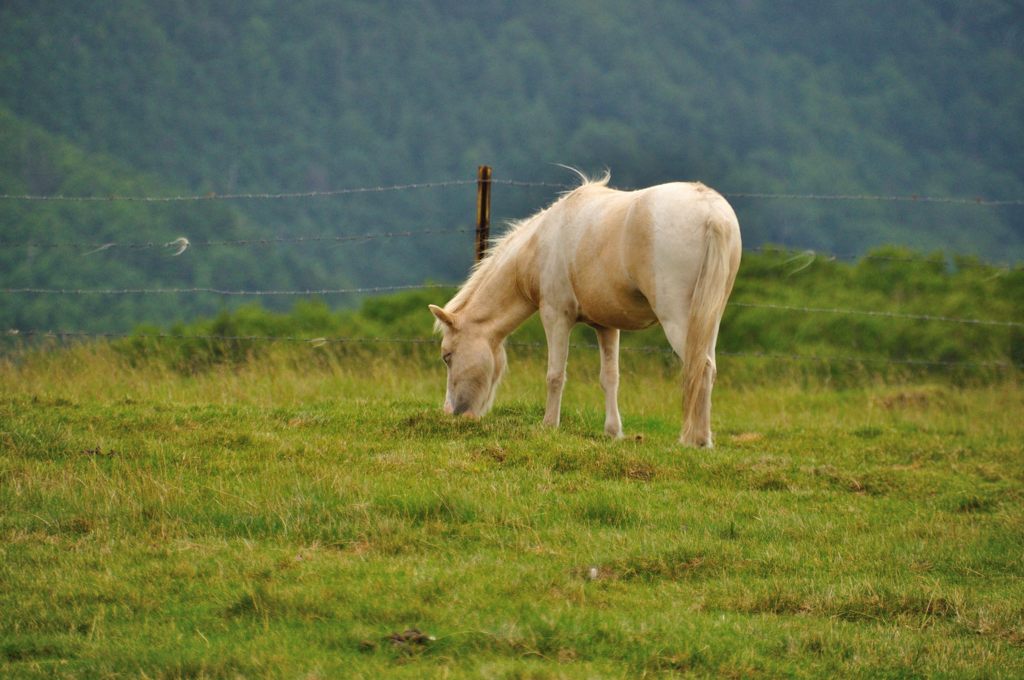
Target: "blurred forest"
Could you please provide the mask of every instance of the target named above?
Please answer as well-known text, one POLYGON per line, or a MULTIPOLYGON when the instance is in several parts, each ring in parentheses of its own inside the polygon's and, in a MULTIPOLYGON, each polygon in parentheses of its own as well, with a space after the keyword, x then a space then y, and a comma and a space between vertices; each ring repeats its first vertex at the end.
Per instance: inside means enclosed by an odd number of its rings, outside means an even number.
MULTIPOLYGON (((595 174, 609 167, 619 188, 698 178, 725 193, 867 194, 1024 199, 1024 4, 1018 0, 907 0, 897 3, 805 2, 753 0, 495 2, 320 0, 179 0, 88 3, 4 0, 0 19, 0 194, 92 196, 321 191, 352 187, 471 179, 480 163, 494 166, 496 179, 572 183, 561 162, 595 174)), ((104 243, 338 235, 471 227, 476 190, 464 185, 298 199, 176 202, 47 202, 0 199, 0 286, 59 288, 203 287, 268 289, 376 286, 463 279, 472 257, 472 236, 450 234, 358 242, 194 247, 175 257, 172 249, 100 248, 104 243)), ((882 243, 1014 263, 1024 257, 1024 207, 914 202, 787 200, 733 197, 748 248, 771 244, 857 256, 882 243)), ((209 315, 233 303, 208 295, 102 297, 3 295, 0 327, 114 330, 209 315)), ((497 219, 525 216, 554 199, 558 188, 496 185, 493 212, 497 219)))

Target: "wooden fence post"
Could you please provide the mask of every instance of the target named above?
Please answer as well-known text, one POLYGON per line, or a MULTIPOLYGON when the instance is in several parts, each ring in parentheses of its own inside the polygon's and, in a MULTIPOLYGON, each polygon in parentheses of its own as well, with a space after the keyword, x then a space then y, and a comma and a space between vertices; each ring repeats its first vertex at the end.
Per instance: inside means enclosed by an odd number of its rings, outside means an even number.
POLYGON ((479 262, 484 256, 488 247, 491 198, 491 184, 492 170, 490 166, 484 165, 478 167, 477 206, 476 236, 475 243, 475 261, 479 262))

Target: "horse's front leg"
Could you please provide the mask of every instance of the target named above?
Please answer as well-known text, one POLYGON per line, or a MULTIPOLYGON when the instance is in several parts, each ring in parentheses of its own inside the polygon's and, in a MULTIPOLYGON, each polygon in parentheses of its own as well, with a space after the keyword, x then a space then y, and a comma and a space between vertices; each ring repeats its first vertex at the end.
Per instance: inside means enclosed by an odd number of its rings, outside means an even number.
POLYGON ((621 419, 617 403, 617 395, 619 383, 619 347, 620 333, 619 329, 603 328, 596 328, 597 335, 601 358, 600 383, 605 394, 605 404, 606 416, 604 429, 607 434, 613 437, 618 438, 622 436, 622 428, 621 419))
POLYGON ((543 424, 553 427, 558 427, 560 420, 560 406, 566 378, 566 367, 568 355, 569 336, 574 320, 566 311, 542 307, 540 316, 546 334, 548 353, 548 362, 546 378, 547 386, 547 398, 543 424))

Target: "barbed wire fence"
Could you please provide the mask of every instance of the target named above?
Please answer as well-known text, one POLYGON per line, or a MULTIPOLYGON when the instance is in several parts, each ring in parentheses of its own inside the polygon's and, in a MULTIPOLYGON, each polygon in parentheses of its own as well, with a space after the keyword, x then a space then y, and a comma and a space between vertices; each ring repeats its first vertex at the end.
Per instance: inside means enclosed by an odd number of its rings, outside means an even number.
MULTIPOLYGON (((399 231, 367 232, 358 234, 297 236, 281 235, 248 239, 220 240, 192 240, 183 235, 169 241, 74 241, 64 242, 0 240, 0 249, 87 249, 82 255, 116 249, 128 250, 167 249, 178 255, 191 248, 237 246, 267 246, 290 243, 343 243, 473 232, 466 228, 449 228, 399 231)), ((219 201, 259 201, 320 198, 476 185, 481 181, 477 179, 454 179, 441 181, 344 188, 325 191, 205 194, 158 196, 133 196, 112 194, 107 196, 81 196, 14 194, 0 194, 0 200, 9 201, 92 203, 117 202, 158 203, 219 201)), ((917 195, 725 192, 725 198, 764 200, 913 203, 979 206, 1024 206, 1024 198, 1000 199, 972 197, 917 195)), ((899 261, 922 261, 922 257, 826 252, 799 248, 802 254, 832 260, 859 259, 899 261)), ((577 185, 554 182, 491 178, 485 181, 490 185, 545 188, 566 192, 577 185)), ((957 266, 1005 269, 1009 267, 964 261, 957 266)), ((764 252, 762 247, 754 250, 764 252)))
MULTIPOLYGON (((459 284, 412 284, 389 286, 363 287, 331 289, 263 290, 228 290, 201 287, 179 288, 90 289, 1 288, 0 293, 8 294, 63 295, 170 295, 205 293, 223 296, 247 296, 251 297, 340 295, 395 292, 413 290, 456 288, 459 284)), ((1014 327, 1024 328, 1024 322, 955 317, 936 315, 842 308, 825 308, 751 302, 729 301, 732 307, 843 315, 881 317, 978 325, 1014 327)))
MULTIPOLYGON (((155 196, 137 196, 113 194, 105 196, 76 196, 56 195, 0 194, 0 200, 86 202, 105 202, 118 201, 141 202, 188 202, 229 200, 281 200, 332 197, 357 194, 378 193, 459 186, 479 185, 480 179, 450 179, 441 181, 344 188, 329 190, 298 192, 236 193, 222 193, 208 192, 204 194, 155 196)), ((929 203, 956 204, 990 206, 1024 206, 1024 198, 992 199, 983 197, 941 196, 920 194, 898 195, 868 194, 778 193, 750 192, 722 192, 726 198, 743 198, 773 200, 850 201, 929 203)), ((576 184, 554 182, 491 178, 484 181, 491 186, 536 187, 568 191, 576 188, 576 184)), ((621 187, 627 191, 631 187, 621 187)))
MULTIPOLYGON (((293 236, 284 234, 250 239, 214 239, 192 240, 183 235, 167 241, 0 241, 0 250, 54 249, 80 250, 79 257, 114 251, 163 250, 174 258, 204 247, 270 247, 286 244, 317 243, 355 243, 449 234, 481 233, 479 223, 476 229, 460 228, 365 232, 358 234, 293 236)), ((493 178, 488 174, 486 179, 461 179, 300 192, 204 194, 156 196, 136 195, 87 196, 0 194, 1 201, 93 203, 109 202, 165 203, 178 202, 302 200, 475 185, 546 188, 565 192, 575 188, 575 184, 493 178)), ((459 283, 439 283, 356 287, 282 290, 240 289, 232 290, 208 287, 139 288, 68 288, 12 287, 0 288, 0 296, 81 296, 214 295, 228 297, 300 297, 377 294, 416 290, 455 288, 459 283)), ((395 344, 418 345, 437 343, 435 338, 317 337, 172 333, 134 333, 12 328, 5 331, 6 338, 75 340, 104 339, 199 340, 212 342, 289 343, 318 347, 335 344, 395 344)), ((1024 206, 1024 199, 992 199, 980 197, 909 195, 764 193, 724 192, 724 197, 738 199, 794 201, 847 201, 989 206, 1024 206)), ((875 317, 993 327, 1024 328, 1024 321, 987 319, 864 309, 813 307, 759 302, 729 301, 732 307, 810 314, 875 317)), ((799 361, 939 367, 1024 368, 1021 364, 998 361, 951 361, 891 358, 872 358, 762 352, 738 352, 719 351, 720 355, 780 361, 799 361)), ((818 260, 858 259, 945 264, 925 257, 881 254, 855 255, 803 250, 794 253, 774 247, 761 247, 754 251, 787 254, 790 261, 802 258, 809 263, 818 260)), ((957 261, 958 268, 983 267, 1000 273, 1011 270, 1011 266, 994 266, 969 260, 957 261)), ((667 346, 623 346, 622 351, 671 354, 667 346)), ((527 349, 544 348, 540 343, 509 342, 509 346, 527 349)), ((596 349, 596 345, 576 343, 575 347, 596 349)))
MULTIPOLYGON (((178 341, 201 341, 215 343, 276 343, 300 345, 316 348, 334 345, 391 345, 434 346, 439 343, 435 337, 353 337, 262 335, 241 335, 177 333, 118 332, 63 331, 56 330, 10 330, 6 333, 11 337, 50 339, 59 341, 90 339, 151 341, 169 340, 178 341)), ((1024 368, 1024 365, 998 361, 929 360, 858 357, 772 352, 744 352, 719 350, 715 353, 720 356, 777 361, 884 365, 950 368, 982 368, 993 369, 1024 368)), ((638 354, 675 355, 671 348, 663 346, 640 346, 622 345, 619 351, 638 354)), ((510 348, 536 351, 546 350, 546 344, 537 342, 510 341, 505 344, 510 348)), ((570 349, 600 350, 599 344, 572 342, 570 349)))

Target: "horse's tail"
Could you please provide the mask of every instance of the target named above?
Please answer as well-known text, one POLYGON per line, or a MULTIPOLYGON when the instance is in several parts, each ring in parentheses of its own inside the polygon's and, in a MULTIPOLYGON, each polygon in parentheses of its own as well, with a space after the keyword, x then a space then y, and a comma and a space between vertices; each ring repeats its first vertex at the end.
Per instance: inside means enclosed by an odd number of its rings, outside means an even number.
POLYGON ((734 219, 729 219, 714 210, 706 221, 705 250, 691 300, 684 358, 684 398, 685 420, 682 443, 695 446, 712 446, 710 425, 711 391, 716 372, 714 346, 720 321, 733 284, 738 266, 738 233, 734 219))

